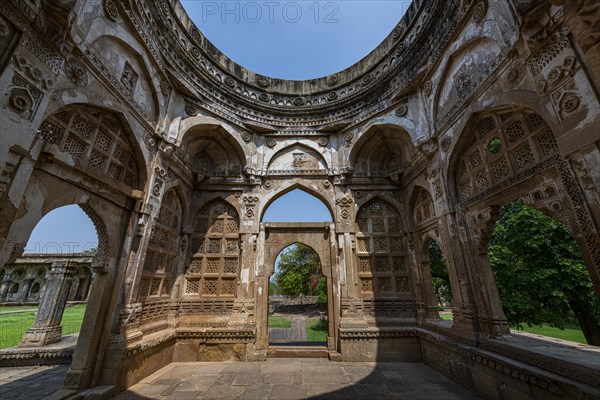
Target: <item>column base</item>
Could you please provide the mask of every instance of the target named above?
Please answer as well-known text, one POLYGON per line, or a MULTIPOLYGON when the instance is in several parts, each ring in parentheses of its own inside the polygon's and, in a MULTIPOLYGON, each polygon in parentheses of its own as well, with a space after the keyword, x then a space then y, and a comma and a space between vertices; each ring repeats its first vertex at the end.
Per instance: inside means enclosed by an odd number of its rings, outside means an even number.
POLYGON ((41 328, 29 328, 26 332, 19 346, 20 347, 43 346, 59 342, 61 338, 62 334, 62 326, 58 325, 58 326, 47 327, 41 328))

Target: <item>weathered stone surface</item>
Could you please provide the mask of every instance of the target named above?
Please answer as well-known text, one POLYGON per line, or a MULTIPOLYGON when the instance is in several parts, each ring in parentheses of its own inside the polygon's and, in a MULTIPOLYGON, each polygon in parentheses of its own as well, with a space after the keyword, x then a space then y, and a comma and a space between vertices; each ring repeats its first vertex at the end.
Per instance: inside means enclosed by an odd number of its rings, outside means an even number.
MULTIPOLYGON (((303 242, 318 252, 328 287, 328 355, 331 360, 379 362, 385 360, 423 361, 486 397, 545 397, 583 393, 600 384, 584 347, 567 350, 559 343, 526 346, 511 339, 486 250, 501 204, 519 198, 565 224, 576 240, 596 291, 600 294, 600 130, 597 29, 598 7, 593 1, 414 1, 393 32, 361 62, 334 75, 302 82, 263 77, 241 67, 214 48, 191 21, 178 1, 87 1, 70 2, 9 0, 0 4, 0 122, 0 300, 33 301, 43 278, 28 272, 16 276, 29 235, 43 215, 60 206, 78 204, 92 220, 99 238, 98 253, 89 261, 93 284, 69 291, 66 279, 46 283, 36 330, 45 334, 40 344, 59 338, 61 308, 74 290, 89 302, 65 386, 75 393, 97 384, 103 394, 119 392, 175 361, 265 360, 269 354, 268 287, 278 252, 292 243, 303 242), (296 187, 318 197, 331 212, 333 222, 316 224, 268 224, 261 221, 269 204, 296 187), (448 265, 454 321, 440 322, 426 250, 432 239, 439 243, 448 265)), ((286 393, 286 386, 302 385, 302 364, 262 373, 291 373, 292 382, 272 375, 271 392, 263 387, 247 396, 308 395, 308 388, 286 393)), ((419 375, 406 370, 403 375, 376 373, 364 379, 392 382, 375 392, 383 397, 404 395, 407 380, 419 383, 419 375)), ((206 389, 213 397, 243 396, 233 374, 215 368, 213 372, 224 384, 206 389)), ((356 384, 347 398, 375 393, 358 382, 364 371, 343 375, 356 384)), ((443 389, 433 385, 420 395, 443 396, 443 389)))

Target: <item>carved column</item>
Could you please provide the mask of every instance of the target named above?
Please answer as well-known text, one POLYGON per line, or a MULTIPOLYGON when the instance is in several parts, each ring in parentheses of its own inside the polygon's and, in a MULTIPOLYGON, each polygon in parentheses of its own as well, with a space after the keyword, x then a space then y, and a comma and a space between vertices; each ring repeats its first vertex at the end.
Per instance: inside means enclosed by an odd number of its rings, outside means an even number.
POLYGON ((442 226, 441 236, 442 240, 440 244, 444 250, 452 292, 452 304, 453 320, 452 333, 458 336, 469 339, 473 337, 474 332, 478 331, 478 325, 476 311, 476 301, 470 285, 469 268, 465 260, 465 254, 461 242, 462 238, 460 237, 455 214, 447 214, 445 217, 445 222, 442 226))
POLYGON ((471 286, 474 290, 477 303, 479 327, 481 333, 493 336, 498 336, 511 334, 503 311, 490 262, 488 256, 488 241, 495 226, 495 222, 499 216, 499 207, 493 207, 478 212, 468 218, 468 226, 464 222, 466 230, 465 234, 466 240, 464 244, 467 251, 466 256, 471 258, 472 262, 470 270, 471 286))
POLYGON ((18 302, 22 303, 27 301, 29 296, 29 292, 31 289, 31 287, 35 278, 28 278, 23 281, 23 285, 21 289, 20 294, 18 301, 18 302))
POLYGON ((12 282, 12 278, 8 274, 3 277, 1 286, 0 287, 0 302, 2 302, 6 301, 7 296, 10 285, 12 282))
POLYGON ((62 331, 62 327, 60 324, 64 309, 66 305, 67 297, 72 281, 75 269, 70 263, 63 261, 54 261, 51 268, 50 275, 46 284, 46 289, 37 314, 33 327, 27 330, 21 342, 20 346, 42 346, 60 341, 62 331))
POLYGON ((428 318, 429 318, 427 310, 427 301, 424 289, 423 272, 420 268, 421 264, 415 248, 415 233, 408 233, 407 236, 408 258, 410 265, 412 283, 414 294, 417 321, 422 322, 428 318))

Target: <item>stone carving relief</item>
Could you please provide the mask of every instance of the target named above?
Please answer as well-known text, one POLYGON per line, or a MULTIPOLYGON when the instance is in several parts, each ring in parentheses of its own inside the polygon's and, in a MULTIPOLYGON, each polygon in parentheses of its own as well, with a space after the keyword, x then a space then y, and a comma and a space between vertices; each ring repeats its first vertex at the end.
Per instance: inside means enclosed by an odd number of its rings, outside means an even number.
POLYGON ((254 218, 256 206, 257 206, 259 201, 259 197, 255 195, 245 195, 242 197, 242 201, 245 207, 245 214, 244 214, 246 219, 250 219, 254 218))
POLYGON ((291 174, 300 172, 304 174, 325 174, 327 171, 327 165, 322 156, 310 148, 298 145, 294 145, 276 154, 270 162, 268 168, 268 174, 291 174))
POLYGON ((48 78, 40 68, 20 54, 16 54, 13 58, 15 68, 15 72, 8 90, 6 94, 8 98, 8 105, 12 110, 26 119, 32 120, 42 99, 44 92, 54 85, 53 80, 48 78))
POLYGON ((522 82, 526 72, 525 69, 525 65, 520 61, 516 61, 511 67, 510 66, 506 75, 505 82, 507 88, 512 89, 516 87, 522 82))
POLYGON ((104 0, 103 3, 103 7, 106 17, 110 20, 114 22, 116 22, 117 21, 119 16, 119 12, 117 7, 113 0, 104 0))
POLYGON ((140 56, 117 39, 109 36, 102 36, 93 42, 91 48, 86 54, 90 60, 110 82, 117 91, 144 117, 151 121, 156 117, 158 99, 156 95, 157 89, 153 86, 152 81, 140 62, 140 56))
POLYGON ((88 78, 86 69, 82 63, 78 60, 74 58, 71 58, 66 61, 64 66, 65 74, 73 83, 80 87, 85 87, 88 83, 88 78))
POLYGON ((342 219, 347 220, 352 217, 352 206, 354 202, 352 195, 348 194, 336 199, 336 205, 338 206, 339 214, 342 219))
POLYGON ((451 115, 460 108, 474 91, 475 89, 479 87, 499 63, 500 48, 496 43, 489 39, 481 39, 476 42, 458 51, 453 57, 453 61, 446 70, 445 77, 439 91, 437 102, 438 115, 442 120, 446 117, 451 115))

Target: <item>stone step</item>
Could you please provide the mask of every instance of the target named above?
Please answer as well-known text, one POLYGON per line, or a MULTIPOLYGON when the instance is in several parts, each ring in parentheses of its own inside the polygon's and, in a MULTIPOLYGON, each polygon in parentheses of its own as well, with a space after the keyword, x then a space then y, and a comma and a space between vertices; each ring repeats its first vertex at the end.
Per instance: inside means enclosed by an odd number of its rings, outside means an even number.
POLYGON ((329 358, 329 353, 327 347, 323 346, 270 346, 267 354, 267 358, 329 358))

